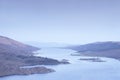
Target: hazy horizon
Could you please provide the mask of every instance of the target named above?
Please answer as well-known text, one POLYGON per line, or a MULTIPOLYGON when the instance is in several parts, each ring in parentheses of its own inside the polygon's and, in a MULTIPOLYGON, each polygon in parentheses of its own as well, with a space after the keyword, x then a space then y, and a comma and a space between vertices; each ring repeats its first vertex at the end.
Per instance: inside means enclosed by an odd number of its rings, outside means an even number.
POLYGON ((46 42, 69 43, 67 44, 82 44, 94 42, 113 41, 120 41, 120 35, 119 37, 120 31, 120 9, 120 1, 118 0, 19 0, 21 1, 15 0, 0 0, 0 11, 1 9, 0 18, 0 35, 2 36, 6 36, 13 39, 23 42, 29 41, 46 42))

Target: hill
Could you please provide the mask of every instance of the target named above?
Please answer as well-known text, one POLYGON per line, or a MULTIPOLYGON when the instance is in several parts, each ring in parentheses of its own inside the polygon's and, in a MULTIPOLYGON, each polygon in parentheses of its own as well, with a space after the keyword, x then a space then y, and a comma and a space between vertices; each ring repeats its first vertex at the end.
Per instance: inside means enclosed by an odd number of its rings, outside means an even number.
POLYGON ((81 54, 79 55, 86 56, 94 56, 107 57, 111 58, 120 59, 120 42, 95 42, 97 43, 92 43, 83 45, 68 47, 74 50, 79 51, 77 52, 81 54))
POLYGON ((19 55, 31 55, 29 54, 33 51, 39 50, 39 48, 28 45, 22 43, 9 38, 2 36, 0 36, 0 53, 9 53, 19 55))
POLYGON ((41 57, 37 57, 33 56, 33 51, 39 50, 39 48, 28 45, 22 43, 6 37, 0 36, 0 77, 14 75, 24 75, 35 74, 40 73, 38 74, 52 72, 55 70, 44 67, 36 67, 28 68, 24 68, 24 66, 28 66, 43 65, 52 65, 65 64, 65 62, 61 62, 57 60, 48 58, 41 57))

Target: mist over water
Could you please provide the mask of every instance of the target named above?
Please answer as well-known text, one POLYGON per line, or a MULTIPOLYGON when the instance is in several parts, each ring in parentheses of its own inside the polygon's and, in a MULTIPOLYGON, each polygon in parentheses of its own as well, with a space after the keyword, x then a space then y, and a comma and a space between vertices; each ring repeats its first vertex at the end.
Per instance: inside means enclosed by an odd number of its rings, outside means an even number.
POLYGON ((21 42, 27 42, 32 41, 34 42, 29 44, 40 48, 41 48, 41 50, 36 52, 35 56, 39 56, 51 58, 59 60, 66 59, 72 64, 63 65, 51 66, 45 66, 47 67, 56 70, 56 72, 45 74, 37 74, 25 76, 19 76, 17 75, 5 77, 1 77, 0 80, 120 80, 120 61, 114 59, 101 57, 100 59, 104 60, 106 62, 95 62, 83 61, 79 60, 79 59, 84 57, 81 56, 72 56, 70 55, 76 53, 76 51, 68 49, 58 48, 59 47, 64 47, 68 46, 68 44, 78 45, 90 43, 94 42, 115 41, 120 41, 120 35, 119 37, 120 31, 120 0, 0 0, 0 35, 8 37, 21 42), (65 45, 63 44, 57 44, 60 43, 66 43, 65 45), (37 41, 41 42, 41 45, 39 42, 39 45, 37 41), (50 42, 55 42, 56 44, 52 43, 50 42))

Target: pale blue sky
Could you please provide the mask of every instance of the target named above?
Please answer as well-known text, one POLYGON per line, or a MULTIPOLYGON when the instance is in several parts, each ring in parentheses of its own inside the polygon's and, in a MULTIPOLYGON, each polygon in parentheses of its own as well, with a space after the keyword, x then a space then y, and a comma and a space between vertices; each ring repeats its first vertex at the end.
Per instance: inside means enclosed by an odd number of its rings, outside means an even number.
POLYGON ((52 42, 69 43, 75 44, 79 43, 80 44, 93 42, 102 41, 120 41, 120 0, 0 0, 0 35, 9 37, 23 42, 26 41, 52 42))

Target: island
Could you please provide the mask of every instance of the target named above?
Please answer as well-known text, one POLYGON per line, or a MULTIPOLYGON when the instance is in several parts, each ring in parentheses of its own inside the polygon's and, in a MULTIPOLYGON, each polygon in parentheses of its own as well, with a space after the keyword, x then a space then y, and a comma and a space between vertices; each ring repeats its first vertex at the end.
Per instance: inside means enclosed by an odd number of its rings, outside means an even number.
POLYGON ((107 62, 99 58, 80 58, 79 60, 92 62, 107 62))

